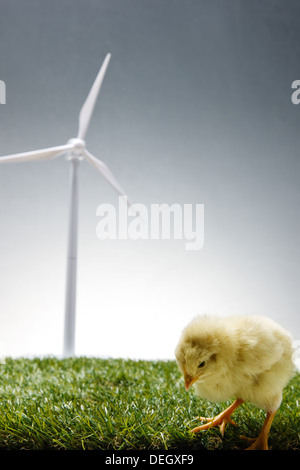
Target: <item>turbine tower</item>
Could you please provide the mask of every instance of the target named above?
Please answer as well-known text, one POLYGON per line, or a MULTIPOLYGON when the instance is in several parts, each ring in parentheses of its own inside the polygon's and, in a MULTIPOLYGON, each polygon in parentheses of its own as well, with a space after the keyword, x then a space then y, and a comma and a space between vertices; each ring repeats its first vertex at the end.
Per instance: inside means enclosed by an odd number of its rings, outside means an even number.
MULTIPOLYGON (((99 172, 120 196, 127 196, 107 166, 100 160, 96 158, 86 149, 85 138, 93 111, 111 56, 111 54, 107 54, 80 112, 78 133, 76 138, 72 138, 64 145, 38 150, 0 157, 0 164, 8 163, 21 162, 44 161, 53 159, 67 153, 70 166, 70 184, 68 234, 66 287, 64 329, 63 357, 75 356, 75 331, 76 309, 76 289, 77 255, 78 209, 78 169, 80 160, 84 159, 99 172)), ((129 206, 132 204, 126 199, 129 206)))

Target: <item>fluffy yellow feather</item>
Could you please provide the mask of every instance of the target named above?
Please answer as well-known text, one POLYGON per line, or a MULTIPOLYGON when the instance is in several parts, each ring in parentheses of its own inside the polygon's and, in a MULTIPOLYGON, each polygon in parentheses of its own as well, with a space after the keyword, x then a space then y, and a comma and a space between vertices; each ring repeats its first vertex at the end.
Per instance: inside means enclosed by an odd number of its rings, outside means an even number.
POLYGON ((194 384, 196 394, 205 399, 216 402, 236 398, 235 402, 227 409, 214 418, 199 418, 209 422, 196 428, 192 432, 208 429, 208 427, 219 425, 223 436, 227 422, 233 423, 230 417, 236 407, 247 401, 267 411, 266 419, 258 438, 254 439, 249 449, 268 449, 268 436, 270 427, 275 414, 281 403, 283 390, 296 370, 292 360, 293 348, 290 334, 269 318, 258 316, 247 315, 243 316, 218 317, 212 316, 199 316, 192 320, 183 331, 175 352, 177 364, 184 376, 186 391, 194 384))

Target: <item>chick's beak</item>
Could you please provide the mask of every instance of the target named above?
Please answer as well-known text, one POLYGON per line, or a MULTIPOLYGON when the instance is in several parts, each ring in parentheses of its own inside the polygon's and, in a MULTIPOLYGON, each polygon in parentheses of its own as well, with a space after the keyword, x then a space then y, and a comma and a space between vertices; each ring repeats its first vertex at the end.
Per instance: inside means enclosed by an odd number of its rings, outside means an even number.
POLYGON ((197 379, 199 377, 192 377, 186 374, 184 377, 185 381, 185 388, 187 392, 189 389, 197 379))

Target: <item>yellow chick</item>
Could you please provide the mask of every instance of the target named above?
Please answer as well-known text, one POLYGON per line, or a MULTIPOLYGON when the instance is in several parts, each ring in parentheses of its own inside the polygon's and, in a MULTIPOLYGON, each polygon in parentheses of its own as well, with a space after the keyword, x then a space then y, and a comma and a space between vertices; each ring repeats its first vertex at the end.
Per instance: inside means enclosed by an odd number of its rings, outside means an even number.
POLYGON ((193 429, 192 433, 207 429, 213 426, 219 426, 223 437, 225 428, 228 422, 235 424, 230 417, 234 410, 246 400, 267 411, 266 418, 258 438, 254 439, 249 439, 252 443, 248 449, 268 449, 268 435, 274 416, 282 401, 282 391, 296 370, 292 360, 293 351, 291 338, 288 332, 270 319, 264 317, 248 315, 249 316, 233 316, 222 318, 211 316, 200 316, 191 321, 183 331, 175 352, 177 364, 184 376, 186 391, 194 384, 197 395, 210 401, 217 402, 235 398, 234 403, 214 418, 201 418, 207 423, 193 429))

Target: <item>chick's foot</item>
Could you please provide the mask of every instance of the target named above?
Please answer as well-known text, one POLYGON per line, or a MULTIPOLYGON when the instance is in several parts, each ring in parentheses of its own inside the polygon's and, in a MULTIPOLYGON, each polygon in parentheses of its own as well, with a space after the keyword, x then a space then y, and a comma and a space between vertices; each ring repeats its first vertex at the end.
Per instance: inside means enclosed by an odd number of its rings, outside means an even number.
POLYGON ((239 436, 243 439, 246 440, 250 443, 251 441, 251 445, 247 448, 244 450, 268 450, 268 437, 271 425, 275 415, 276 411, 274 412, 267 412, 267 415, 264 423, 258 438, 253 438, 255 439, 244 437, 246 436, 239 436))
POLYGON ((193 433, 208 429, 215 426, 219 426, 220 430, 222 436, 224 436, 225 428, 228 422, 232 424, 237 425, 231 419, 231 415, 236 408, 243 403, 243 400, 239 399, 236 400, 236 401, 225 410, 213 418, 209 418, 199 417, 200 420, 204 420, 208 422, 208 423, 197 427, 193 429, 192 430, 193 433))
POLYGON ((222 413, 220 413, 220 414, 213 418, 211 418, 199 417, 200 420, 204 420, 209 422, 208 423, 197 427, 191 430, 195 433, 204 430, 206 430, 212 427, 219 426, 222 437, 224 436, 225 429, 228 422, 234 425, 237 425, 230 418, 222 417, 222 413))
POLYGON ((248 441, 249 445, 251 442, 251 445, 244 450, 268 450, 268 439, 267 437, 265 438, 260 437, 256 438, 249 438, 245 436, 240 436, 241 439, 248 441))

